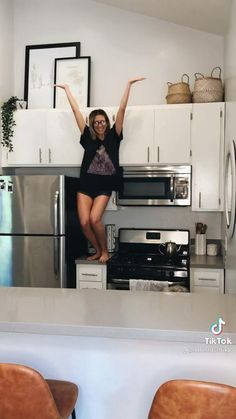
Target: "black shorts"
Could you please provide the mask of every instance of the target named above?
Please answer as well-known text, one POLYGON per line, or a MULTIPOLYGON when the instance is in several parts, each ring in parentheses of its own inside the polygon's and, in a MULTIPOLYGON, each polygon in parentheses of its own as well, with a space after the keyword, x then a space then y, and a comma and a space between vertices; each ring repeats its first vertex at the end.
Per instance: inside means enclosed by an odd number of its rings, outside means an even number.
POLYGON ((97 191, 93 191, 79 190, 78 192, 88 196, 92 198, 93 199, 99 196, 104 195, 110 197, 112 193, 112 191, 102 190, 97 191))

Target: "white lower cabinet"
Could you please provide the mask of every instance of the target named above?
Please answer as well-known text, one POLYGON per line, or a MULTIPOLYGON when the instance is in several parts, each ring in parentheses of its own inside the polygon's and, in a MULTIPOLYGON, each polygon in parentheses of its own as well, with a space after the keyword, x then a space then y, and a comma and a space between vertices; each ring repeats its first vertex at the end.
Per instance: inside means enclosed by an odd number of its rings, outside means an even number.
POLYGON ((100 265, 96 262, 91 263, 91 264, 78 263, 76 266, 76 287, 79 289, 106 289, 106 265, 100 265))
POLYGON ((192 268, 190 271, 190 291, 196 293, 207 293, 224 294, 224 269, 219 269, 197 268, 192 268))

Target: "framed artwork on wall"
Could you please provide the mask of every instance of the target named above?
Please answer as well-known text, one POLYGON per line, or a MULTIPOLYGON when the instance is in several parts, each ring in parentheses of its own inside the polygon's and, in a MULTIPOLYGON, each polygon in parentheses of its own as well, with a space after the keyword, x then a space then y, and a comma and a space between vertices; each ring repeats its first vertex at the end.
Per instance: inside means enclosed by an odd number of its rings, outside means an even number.
MULTIPOLYGON (((82 107, 86 107, 90 105, 90 79, 91 57, 78 57, 76 58, 71 57, 67 58, 55 58, 54 84, 68 84, 73 95, 78 104, 82 107)), ((66 96, 64 91, 59 88, 54 88, 54 107, 60 109, 69 109, 69 103, 66 96)))
POLYGON ((69 43, 43 44, 37 45, 30 45, 26 46, 25 55, 25 71, 24 94, 24 99, 27 103, 27 107, 31 109, 42 108, 53 108, 54 86, 54 64, 56 58, 65 57, 79 57, 80 53, 80 42, 71 42, 69 43))

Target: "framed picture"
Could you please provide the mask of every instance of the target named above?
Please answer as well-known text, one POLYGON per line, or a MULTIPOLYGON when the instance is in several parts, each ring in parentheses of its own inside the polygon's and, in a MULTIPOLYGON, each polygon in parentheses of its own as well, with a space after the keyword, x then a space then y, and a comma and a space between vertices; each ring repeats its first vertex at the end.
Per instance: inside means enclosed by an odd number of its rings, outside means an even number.
MULTIPOLYGON (((71 57, 67 58, 55 58, 55 80, 54 78, 55 84, 68 84, 73 95, 78 104, 82 107, 87 107, 90 103, 90 73, 91 61, 90 57, 82 57, 76 58, 71 57)), ((54 107, 61 109, 68 109, 70 105, 67 98, 65 93, 62 89, 58 88, 54 88, 54 107)))
POLYGON ((24 95, 24 99, 27 103, 27 107, 32 109, 37 108, 53 108, 54 82, 54 68, 55 58, 66 57, 78 57, 80 54, 80 42, 71 42, 69 43, 43 44, 39 45, 32 45, 26 46, 25 59, 25 72, 24 95))

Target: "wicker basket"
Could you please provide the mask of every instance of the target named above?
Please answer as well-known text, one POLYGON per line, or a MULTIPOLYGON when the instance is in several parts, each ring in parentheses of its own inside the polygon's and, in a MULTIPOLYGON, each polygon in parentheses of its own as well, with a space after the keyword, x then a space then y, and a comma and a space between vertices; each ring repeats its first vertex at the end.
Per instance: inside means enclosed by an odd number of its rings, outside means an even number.
POLYGON ((223 87, 221 77, 220 79, 221 73, 221 67, 215 67, 212 71, 210 77, 205 77, 200 73, 195 73, 195 80, 193 96, 193 102, 196 103, 217 102, 221 102, 223 99, 223 87), (213 73, 215 70, 219 70, 219 74, 218 77, 213 77, 213 73))
POLYGON ((178 93, 187 94, 191 94, 189 86, 189 77, 187 74, 183 74, 181 78, 181 82, 175 83, 167 82, 168 87, 168 91, 167 95, 174 94, 180 94, 178 93), (185 76, 187 78, 187 82, 183 82, 185 76))
POLYGON ((192 98, 191 97, 191 93, 189 85, 189 77, 187 74, 183 74, 181 78, 181 82, 175 83, 168 82, 167 84, 168 86, 168 90, 166 98, 167 104, 169 104, 190 103, 192 98), (187 78, 187 82, 184 81, 185 76, 187 78))
POLYGON ((167 104, 176 104, 187 103, 191 103, 192 99, 192 97, 191 93, 177 93, 173 94, 168 94, 166 97, 167 104))

